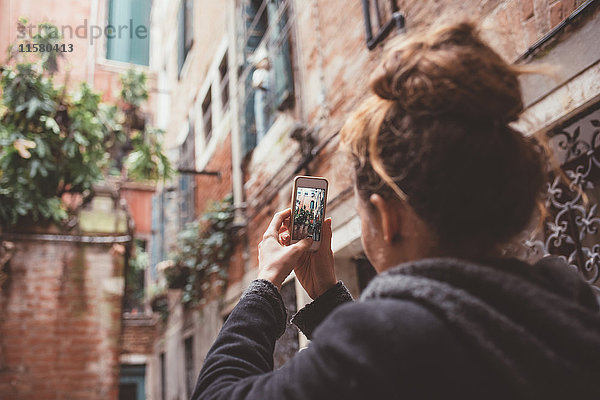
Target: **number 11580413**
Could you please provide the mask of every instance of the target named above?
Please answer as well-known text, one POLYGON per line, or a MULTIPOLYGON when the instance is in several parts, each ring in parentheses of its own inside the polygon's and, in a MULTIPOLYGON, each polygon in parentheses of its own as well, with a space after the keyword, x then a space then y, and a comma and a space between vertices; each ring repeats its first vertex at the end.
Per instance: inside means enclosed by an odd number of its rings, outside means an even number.
POLYGON ((31 44, 31 43, 24 44, 23 43, 19 45, 19 52, 73 52, 73 44, 37 44, 35 43, 31 44))

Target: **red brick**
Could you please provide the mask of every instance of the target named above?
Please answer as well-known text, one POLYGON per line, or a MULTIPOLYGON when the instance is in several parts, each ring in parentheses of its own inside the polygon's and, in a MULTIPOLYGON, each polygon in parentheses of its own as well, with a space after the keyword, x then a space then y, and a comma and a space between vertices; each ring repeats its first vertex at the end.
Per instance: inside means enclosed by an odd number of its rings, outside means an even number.
POLYGON ((506 9, 507 15, 507 20, 510 28, 507 33, 507 38, 512 44, 512 54, 508 54, 509 59, 513 59, 526 50, 527 46, 526 47, 527 41, 523 24, 520 17, 519 2, 515 0, 508 2, 506 9))
MULTIPOLYGON (((125 318, 123 322, 124 325, 121 337, 121 344, 122 342, 121 350, 122 354, 152 354, 154 341, 156 334, 156 325, 132 325, 134 320, 125 318)), ((151 322, 151 319, 144 320, 138 317, 137 321, 141 320, 147 323, 151 322)))
POLYGON ((565 18, 572 12, 576 9, 577 5, 577 1, 575 0, 560 0, 562 1, 564 17, 565 18))
POLYGON ((529 18, 533 17, 534 13, 534 5, 533 0, 522 0, 521 2, 520 0, 521 8, 521 14, 522 18, 524 21, 529 19, 529 18))
POLYGON ((564 18, 563 11, 563 6, 561 1, 558 1, 550 6, 550 27, 552 28, 559 24, 563 19, 564 18))
POLYGON ((196 176, 196 214, 199 215, 203 214, 213 201, 221 201, 225 196, 231 192, 232 188, 231 171, 232 173, 231 150, 231 142, 230 135, 227 135, 226 139, 220 142, 217 146, 213 155, 204 170, 218 170, 221 174, 220 178, 212 176, 204 176, 200 175, 196 176))

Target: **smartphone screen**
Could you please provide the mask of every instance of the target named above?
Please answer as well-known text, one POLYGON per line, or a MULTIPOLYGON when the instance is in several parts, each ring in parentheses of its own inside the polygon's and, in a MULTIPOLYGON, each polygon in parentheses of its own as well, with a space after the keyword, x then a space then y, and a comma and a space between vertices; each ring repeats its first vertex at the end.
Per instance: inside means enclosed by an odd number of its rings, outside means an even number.
POLYGON ((296 189, 295 197, 295 201, 293 213, 294 219, 292 227, 292 240, 301 240, 307 237, 311 237, 315 241, 321 241, 321 231, 325 207, 325 199, 326 189, 322 188, 309 187, 305 187, 298 185, 296 189))

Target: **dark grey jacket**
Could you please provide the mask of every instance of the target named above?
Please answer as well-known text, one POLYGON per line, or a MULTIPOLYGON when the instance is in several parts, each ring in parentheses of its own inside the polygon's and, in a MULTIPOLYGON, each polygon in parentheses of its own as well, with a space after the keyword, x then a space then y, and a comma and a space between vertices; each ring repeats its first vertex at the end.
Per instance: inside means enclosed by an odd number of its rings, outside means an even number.
POLYGON ((448 399, 560 399, 600 399, 600 317, 598 305, 590 287, 554 258, 533 266, 514 260, 488 260, 477 263, 453 259, 425 259, 397 267, 378 276, 369 284, 359 302, 353 303, 345 287, 340 283, 300 311, 293 320, 312 340, 311 344, 278 370, 273 371, 273 350, 276 339, 284 332, 286 314, 282 300, 275 287, 266 281, 255 280, 246 291, 224 325, 203 366, 192 399, 448 399))

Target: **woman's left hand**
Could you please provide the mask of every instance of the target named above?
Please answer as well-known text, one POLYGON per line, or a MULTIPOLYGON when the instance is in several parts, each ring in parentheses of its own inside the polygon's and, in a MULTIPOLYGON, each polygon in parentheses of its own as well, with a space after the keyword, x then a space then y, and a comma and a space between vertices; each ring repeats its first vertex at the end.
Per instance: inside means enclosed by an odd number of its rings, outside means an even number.
POLYGON ((313 242, 312 238, 306 238, 294 244, 288 246, 281 242, 280 236, 280 232, 288 227, 283 223, 291 217, 291 207, 286 210, 276 213, 271 222, 258 246, 259 271, 257 278, 268 280, 280 289, 283 282, 293 269, 303 263, 301 260, 309 251, 313 242))

